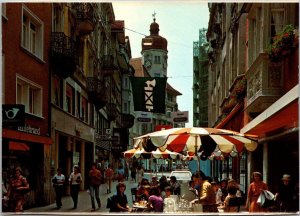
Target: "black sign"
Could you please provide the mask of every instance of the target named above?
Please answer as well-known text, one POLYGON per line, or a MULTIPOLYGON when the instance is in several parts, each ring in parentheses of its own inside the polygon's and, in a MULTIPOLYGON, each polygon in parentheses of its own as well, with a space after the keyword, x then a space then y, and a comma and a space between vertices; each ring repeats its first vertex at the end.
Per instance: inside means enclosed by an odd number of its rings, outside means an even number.
POLYGON ((5 104, 3 105, 2 106, 2 121, 3 127, 12 127, 16 128, 19 126, 24 126, 25 124, 25 105, 19 104, 5 104))

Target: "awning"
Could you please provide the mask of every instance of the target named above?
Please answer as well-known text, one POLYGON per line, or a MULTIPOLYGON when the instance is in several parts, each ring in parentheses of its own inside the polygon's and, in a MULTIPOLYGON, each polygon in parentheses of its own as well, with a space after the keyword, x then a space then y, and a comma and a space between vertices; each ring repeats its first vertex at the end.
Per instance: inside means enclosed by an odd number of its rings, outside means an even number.
POLYGON ((30 149, 30 148, 27 144, 19 142, 10 141, 9 144, 9 150, 24 151, 29 151, 30 149))
POLYGON ((222 129, 220 128, 227 129, 236 131, 240 131, 240 130, 243 126, 243 120, 244 116, 243 103, 238 103, 234 108, 217 126, 214 127, 217 128, 222 129))
POLYGON ((298 85, 297 85, 268 108, 258 116, 246 125, 241 129, 241 133, 246 133, 255 134, 263 138, 267 132, 270 132, 280 128, 284 128, 286 129, 293 128, 297 128, 299 123, 298 99, 299 95, 298 90, 298 85))

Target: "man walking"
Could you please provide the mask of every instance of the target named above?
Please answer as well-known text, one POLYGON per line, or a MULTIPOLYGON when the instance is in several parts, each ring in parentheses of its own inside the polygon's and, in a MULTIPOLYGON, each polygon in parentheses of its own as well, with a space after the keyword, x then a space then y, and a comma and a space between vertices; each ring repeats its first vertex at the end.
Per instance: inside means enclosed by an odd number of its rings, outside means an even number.
POLYGON ((98 205, 98 208, 101 208, 101 205, 99 195, 99 187, 101 183, 101 177, 102 177, 101 173, 97 168, 97 164, 95 163, 93 163, 90 172, 89 170, 89 175, 90 193, 92 206, 92 210, 90 211, 94 211, 96 210, 95 205, 95 197, 98 205))

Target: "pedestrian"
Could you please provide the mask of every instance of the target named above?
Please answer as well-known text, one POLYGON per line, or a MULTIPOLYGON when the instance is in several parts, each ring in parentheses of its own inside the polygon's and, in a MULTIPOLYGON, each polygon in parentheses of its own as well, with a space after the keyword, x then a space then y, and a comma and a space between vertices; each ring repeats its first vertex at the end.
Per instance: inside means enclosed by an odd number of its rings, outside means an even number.
POLYGON ((137 167, 133 166, 131 168, 131 177, 132 181, 136 182, 136 168, 137 167))
POLYGON ((126 180, 128 180, 129 174, 129 169, 127 165, 125 165, 124 174, 125 181, 126 180))
POLYGON ((112 169, 111 170, 111 166, 109 163, 108 166, 105 171, 105 177, 107 181, 108 186, 107 193, 107 194, 111 193, 111 187, 113 175, 114 173, 112 169))
POLYGON ((116 187, 116 193, 111 197, 112 201, 110 209, 110 212, 127 212, 131 211, 131 210, 128 205, 128 202, 126 194, 125 195, 126 186, 124 182, 119 182, 116 187))
POLYGON ((80 188, 80 185, 82 181, 82 178, 78 164, 73 167, 73 172, 70 174, 69 178, 69 182, 71 189, 71 196, 74 204, 73 209, 76 209, 77 207, 78 200, 78 196, 80 188))
POLYGON ((101 174, 100 170, 97 169, 97 164, 95 163, 93 163, 89 172, 89 181, 90 189, 89 187, 91 199, 92 209, 91 211, 95 211, 96 210, 95 205, 95 198, 96 200, 98 205, 98 209, 102 208, 101 207, 101 204, 99 196, 99 189, 101 182, 102 175, 101 174))
POLYGON ((248 209, 250 213, 251 212, 266 212, 267 210, 268 209, 261 206, 257 203, 258 198, 260 194, 263 190, 268 190, 268 187, 266 183, 264 181, 263 183, 262 174, 259 172, 253 172, 252 177, 253 181, 252 182, 249 186, 247 197, 246 205, 246 209, 248 209))
POLYGON ((216 198, 214 189, 207 179, 206 175, 201 171, 196 173, 193 176, 193 178, 195 185, 199 185, 197 186, 197 190, 199 190, 199 199, 197 199, 194 201, 195 203, 200 202, 201 205, 202 203, 203 208, 203 212, 218 212, 217 206, 216 203, 216 198))
POLYGON ((140 165, 138 165, 136 172, 137 181, 138 185, 140 184, 142 179, 143 179, 144 175, 144 170, 142 166, 140 165))
POLYGON ((23 212, 23 206, 25 202, 25 194, 29 192, 30 189, 29 184, 27 181, 26 177, 22 176, 22 172, 20 167, 16 167, 13 172, 15 172, 14 173, 11 179, 10 178, 7 194, 7 196, 10 201, 12 205, 13 210, 16 212, 23 212))
POLYGON ((120 182, 124 181, 124 176, 125 172, 123 166, 120 164, 118 167, 117 172, 118 178, 118 182, 120 182))
POLYGON ((62 173, 62 168, 58 168, 57 171, 57 172, 52 179, 53 186, 55 190, 56 196, 56 203, 57 209, 60 209, 62 205, 62 200, 61 202, 62 196, 64 191, 65 177, 62 173))
POLYGON ((282 182, 279 186, 278 191, 275 195, 276 198, 275 199, 278 204, 280 213, 281 212, 292 212, 297 210, 299 208, 294 208, 295 204, 297 204, 296 202, 296 198, 297 194, 294 185, 292 184, 292 180, 291 175, 287 174, 284 174, 281 180, 282 180, 282 182))

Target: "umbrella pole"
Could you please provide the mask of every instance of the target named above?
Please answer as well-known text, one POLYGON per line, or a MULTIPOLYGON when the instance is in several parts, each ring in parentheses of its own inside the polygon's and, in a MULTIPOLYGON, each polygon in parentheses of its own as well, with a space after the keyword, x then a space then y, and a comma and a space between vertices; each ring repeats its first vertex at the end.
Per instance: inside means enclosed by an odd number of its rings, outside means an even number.
MULTIPOLYGON (((200 167, 200 158, 197 153, 197 149, 198 145, 197 140, 197 136, 195 136, 195 152, 197 159, 198 167, 199 175, 201 170, 200 167)), ((198 194, 198 202, 200 205, 200 189, 199 187, 198 194)))

